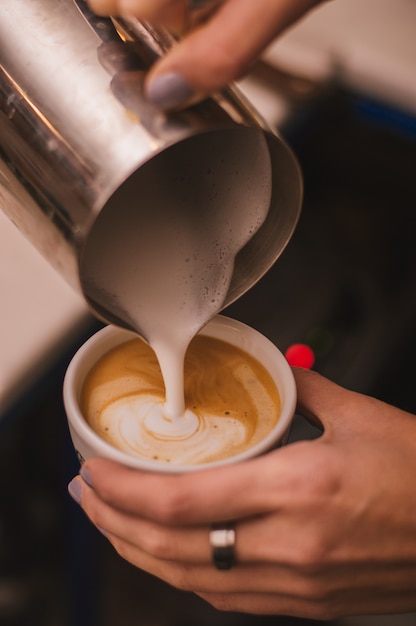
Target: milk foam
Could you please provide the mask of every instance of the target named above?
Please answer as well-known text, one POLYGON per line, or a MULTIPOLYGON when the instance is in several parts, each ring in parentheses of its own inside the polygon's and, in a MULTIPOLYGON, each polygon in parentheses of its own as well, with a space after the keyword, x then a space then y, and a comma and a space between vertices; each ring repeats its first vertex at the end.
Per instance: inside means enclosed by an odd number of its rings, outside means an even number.
POLYGON ((250 240, 264 222, 269 210, 272 184, 270 156, 264 137, 256 133, 250 141, 250 156, 246 155, 248 142, 230 134, 230 142, 224 144, 221 158, 214 140, 212 152, 195 154, 176 145, 177 159, 160 154, 157 161, 153 160, 139 171, 139 186, 134 180, 122 187, 114 201, 118 206, 110 206, 100 214, 90 238, 83 262, 84 281, 91 299, 115 315, 148 340, 157 355, 166 385, 166 411, 172 419, 180 418, 185 412, 183 369, 185 352, 192 338, 224 305, 233 275, 236 255, 250 240))
POLYGON ((175 464, 201 463, 233 456, 256 444, 266 436, 278 421, 280 413, 280 402, 277 389, 270 375, 258 361, 237 347, 217 339, 198 335, 191 343, 186 355, 184 374, 186 409, 181 417, 171 417, 166 409, 164 383, 156 357, 150 346, 140 339, 132 340, 113 349, 101 358, 87 377, 83 390, 82 409, 90 425, 103 438, 116 447, 130 454, 175 464))
POLYGON ((242 444, 247 438, 246 427, 230 418, 207 415, 201 420, 192 411, 186 410, 184 415, 178 419, 168 419, 164 413, 164 405, 149 395, 147 398, 139 397, 118 400, 107 407, 101 415, 101 425, 112 444, 127 453, 161 461, 179 464, 189 464, 202 463, 214 458, 225 456, 227 451, 242 444))

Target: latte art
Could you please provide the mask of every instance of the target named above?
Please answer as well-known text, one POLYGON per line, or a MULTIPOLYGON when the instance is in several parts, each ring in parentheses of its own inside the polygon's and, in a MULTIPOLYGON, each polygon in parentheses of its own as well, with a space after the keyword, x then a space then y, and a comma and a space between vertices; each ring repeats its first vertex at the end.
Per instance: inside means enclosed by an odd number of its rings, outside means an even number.
POLYGON ((173 464, 198 464, 233 456, 258 443, 270 432, 279 419, 280 403, 275 383, 260 363, 242 350, 221 340, 198 334, 191 343, 186 355, 184 372, 186 412, 181 417, 171 417, 166 410, 163 378, 153 350, 142 339, 133 339, 113 349, 100 359, 88 376, 83 389, 82 408, 89 424, 101 437, 114 446, 130 454, 173 464))
POLYGON ((246 434, 244 426, 240 423, 225 417, 210 416, 200 419, 189 410, 183 417, 174 419, 163 417, 163 405, 152 401, 143 403, 141 396, 128 400, 119 400, 108 407, 101 415, 101 425, 105 431, 107 440, 117 447, 128 453, 156 460, 181 464, 191 464, 205 462, 225 455, 227 450, 245 442, 246 434))

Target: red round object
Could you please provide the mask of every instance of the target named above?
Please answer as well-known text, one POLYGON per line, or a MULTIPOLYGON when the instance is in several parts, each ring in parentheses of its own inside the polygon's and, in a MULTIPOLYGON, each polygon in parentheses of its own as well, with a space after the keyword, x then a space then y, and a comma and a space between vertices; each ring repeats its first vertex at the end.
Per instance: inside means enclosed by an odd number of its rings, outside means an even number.
POLYGON ((294 344, 287 349, 285 353, 285 357, 291 366, 306 369, 311 369, 315 361, 315 356, 313 351, 307 344, 294 344))

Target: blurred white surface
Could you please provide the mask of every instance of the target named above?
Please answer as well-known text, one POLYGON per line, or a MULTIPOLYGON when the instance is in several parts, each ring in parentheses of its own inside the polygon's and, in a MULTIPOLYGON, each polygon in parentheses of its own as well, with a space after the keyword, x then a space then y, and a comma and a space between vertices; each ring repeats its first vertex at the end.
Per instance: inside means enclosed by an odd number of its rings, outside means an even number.
POLYGON ((319 6, 270 46, 265 55, 265 60, 291 73, 298 74, 314 80, 322 80, 335 76, 345 85, 365 94, 416 114, 416 0, 333 0, 319 6))
POLYGON ((46 370, 59 351, 67 349, 89 319, 86 307, 81 297, 77 295, 26 240, 8 218, 0 211, 0 417, 46 370))

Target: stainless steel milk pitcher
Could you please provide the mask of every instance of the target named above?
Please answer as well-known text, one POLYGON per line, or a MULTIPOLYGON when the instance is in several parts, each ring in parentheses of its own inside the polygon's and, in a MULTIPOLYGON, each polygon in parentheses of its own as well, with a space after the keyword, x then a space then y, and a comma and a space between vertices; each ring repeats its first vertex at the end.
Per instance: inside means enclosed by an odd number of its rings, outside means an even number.
MULTIPOLYGON (((224 305, 229 304, 256 282, 276 260, 290 238, 299 216, 302 191, 301 177, 296 160, 283 141, 268 129, 260 117, 232 87, 214 97, 181 111, 165 114, 153 108, 143 96, 142 83, 145 72, 172 42, 168 35, 136 20, 98 18, 89 12, 84 0, 0 0, 0 207, 24 234, 73 287, 83 293, 93 312, 106 321, 129 327, 129 322, 118 306, 116 294, 108 292, 105 275, 94 273, 102 255, 111 255, 108 232, 106 241, 101 241, 96 226, 103 214, 111 215, 119 237, 129 230, 129 215, 134 214, 144 221, 164 220, 163 210, 155 210, 153 197, 162 191, 168 200, 164 211, 180 215, 182 220, 197 219, 200 211, 208 221, 216 203, 248 203, 247 197, 263 197, 264 171, 269 167, 272 183, 266 220, 249 242, 237 255, 233 277, 224 305), (178 180, 185 181, 181 189, 178 180)), ((137 263, 144 263, 140 249, 136 249, 137 263)))

